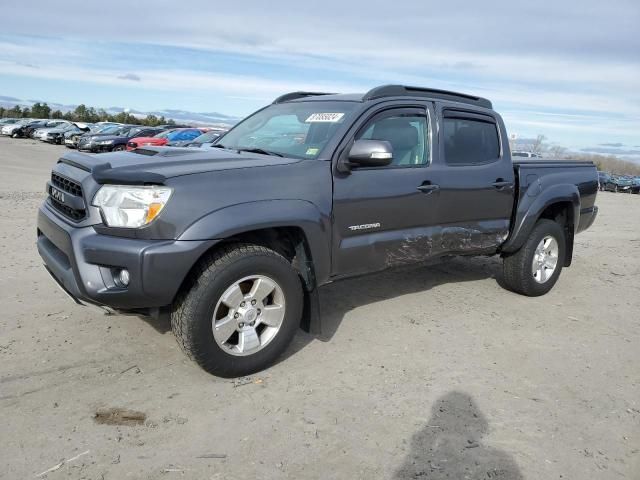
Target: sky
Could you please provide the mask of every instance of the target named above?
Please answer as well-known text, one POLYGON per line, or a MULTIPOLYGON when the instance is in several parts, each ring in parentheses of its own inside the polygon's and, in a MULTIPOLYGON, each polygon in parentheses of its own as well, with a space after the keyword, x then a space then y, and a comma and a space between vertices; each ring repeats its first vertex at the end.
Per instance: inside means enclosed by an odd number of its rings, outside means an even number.
POLYGON ((60 2, 33 0, 26 2, 13 1, 3 5, 0 38, 0 95, 23 99, 149 111, 169 109, 219 113, 242 118, 285 92, 300 90, 361 93, 377 85, 395 83, 453 90, 488 97, 504 118, 510 133, 526 139, 543 133, 549 141, 572 149, 624 154, 640 159, 640 1, 632 0, 442 1, 423 0, 281 1, 250 1, 218 2, 195 0, 184 2, 120 1, 98 2, 67 0, 60 2))

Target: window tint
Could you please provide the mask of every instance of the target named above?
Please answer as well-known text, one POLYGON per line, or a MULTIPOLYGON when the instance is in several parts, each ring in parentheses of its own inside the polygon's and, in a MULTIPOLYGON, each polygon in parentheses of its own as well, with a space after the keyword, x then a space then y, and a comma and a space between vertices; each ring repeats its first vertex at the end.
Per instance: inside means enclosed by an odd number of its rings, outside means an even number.
POLYGON ((445 160, 448 164, 480 164, 489 162, 499 158, 500 152, 498 136, 496 125, 485 121, 462 118, 451 118, 445 117, 443 121, 445 160))
POLYGON ((428 164, 429 158, 427 117, 413 114, 404 115, 398 114, 396 115, 380 117, 373 120, 361 133, 357 135, 355 139, 378 140, 384 140, 391 143, 393 150, 393 158, 391 166, 412 166, 428 164))

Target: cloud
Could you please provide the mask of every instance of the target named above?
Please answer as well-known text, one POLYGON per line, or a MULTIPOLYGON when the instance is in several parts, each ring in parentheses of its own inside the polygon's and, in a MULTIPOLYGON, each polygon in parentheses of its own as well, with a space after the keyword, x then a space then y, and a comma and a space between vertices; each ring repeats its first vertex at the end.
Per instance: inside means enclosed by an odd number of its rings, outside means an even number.
MULTIPOLYGON (((580 139, 581 147, 599 142, 637 145, 640 120, 640 56, 640 36, 636 30, 640 20, 640 3, 636 0, 582 0, 578 9, 573 3, 554 0, 523 2, 449 0, 434 7, 433 2, 404 2, 399 12, 397 3, 381 0, 325 0, 315 8, 302 8, 296 0, 273 1, 266 10, 263 2, 244 0, 212 6, 207 0, 191 0, 189 9, 150 8, 142 3, 113 0, 108 7, 84 0, 67 0, 63 10, 54 2, 40 2, 34 14, 32 5, 18 2, 3 11, 3 32, 0 36, 0 80, 7 76, 88 83, 112 87, 98 90, 107 105, 127 92, 137 101, 158 102, 158 92, 174 92, 172 108, 190 100, 192 109, 229 109, 229 113, 244 114, 286 91, 305 89, 351 92, 362 91, 381 83, 405 83, 457 90, 489 97, 513 130, 528 137, 541 133, 561 139, 580 139), (65 24, 63 38, 33 37, 32 32, 49 32, 51 24, 65 24), (36 63, 39 70, 2 62, 36 63), (68 22, 68 11, 73 11, 74 22, 68 22)), ((69 102, 88 101, 59 89, 69 102)), ((17 91, 3 91, 26 97, 37 94, 17 91)))
POLYGON ((141 77, 137 75, 132 73, 127 73, 122 75, 117 76, 117 79, 124 80, 139 82, 141 81, 141 77))
POLYGON ((637 149, 625 149, 613 148, 594 147, 590 148, 583 148, 580 150, 584 152, 605 154, 622 155, 634 155, 632 156, 640 155, 640 149, 636 150, 637 149))
POLYGON ((619 142, 614 142, 616 143, 600 143, 599 146, 606 147, 610 147, 619 148, 624 146, 624 144, 619 142))
POLYGON ((20 99, 15 97, 9 96, 4 96, 0 95, 0 101, 12 102, 16 102, 17 103, 23 101, 20 99))

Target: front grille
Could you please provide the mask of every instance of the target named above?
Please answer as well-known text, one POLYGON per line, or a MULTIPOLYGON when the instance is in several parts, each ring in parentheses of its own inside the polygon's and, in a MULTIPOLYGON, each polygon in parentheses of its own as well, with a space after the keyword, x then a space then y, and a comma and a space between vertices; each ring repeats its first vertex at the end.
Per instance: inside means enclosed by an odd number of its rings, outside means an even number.
POLYGON ((52 172, 51 181, 54 186, 59 189, 69 193, 75 196, 82 197, 82 188, 79 183, 64 177, 52 172))
MULTIPOLYGON (((51 179, 51 184, 58 189, 77 197, 83 198, 83 193, 81 184, 77 182, 52 172, 51 179)), ((84 208, 80 209, 74 209, 50 196, 49 199, 53 207, 67 217, 74 221, 79 221, 86 217, 86 211, 84 208)))

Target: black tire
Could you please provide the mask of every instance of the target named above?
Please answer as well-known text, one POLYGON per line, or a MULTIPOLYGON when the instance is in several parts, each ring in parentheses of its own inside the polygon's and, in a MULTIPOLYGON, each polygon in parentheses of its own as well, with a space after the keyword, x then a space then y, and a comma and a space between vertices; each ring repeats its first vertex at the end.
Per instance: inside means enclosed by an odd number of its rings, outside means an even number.
POLYGON ((124 145, 117 145, 112 148, 113 153, 114 152, 118 151, 122 151, 126 150, 126 146, 124 145))
POLYGON ((516 252, 503 258, 503 279, 507 288, 517 293, 528 296, 542 296, 551 290, 557 281, 565 261, 566 251, 566 246, 564 230, 557 222, 546 219, 542 219, 537 222, 525 244, 516 252), (553 236, 558 244, 558 258, 555 270, 546 282, 540 283, 534 279, 532 265, 536 249, 545 236, 553 236))
POLYGON ((297 272, 285 258, 272 250, 264 247, 250 244, 234 244, 222 248, 203 260, 197 267, 174 302, 171 315, 171 326, 178 343, 185 353, 206 371, 221 377, 236 377, 250 374, 270 366, 286 349, 300 325, 302 315, 304 298, 301 283, 297 272), (286 300, 286 309, 280 329, 272 340, 260 350, 253 354, 245 356, 235 356, 223 350, 214 339, 212 328, 212 320, 216 304, 227 288, 237 281, 251 275, 266 275, 278 283, 284 293, 286 300))

